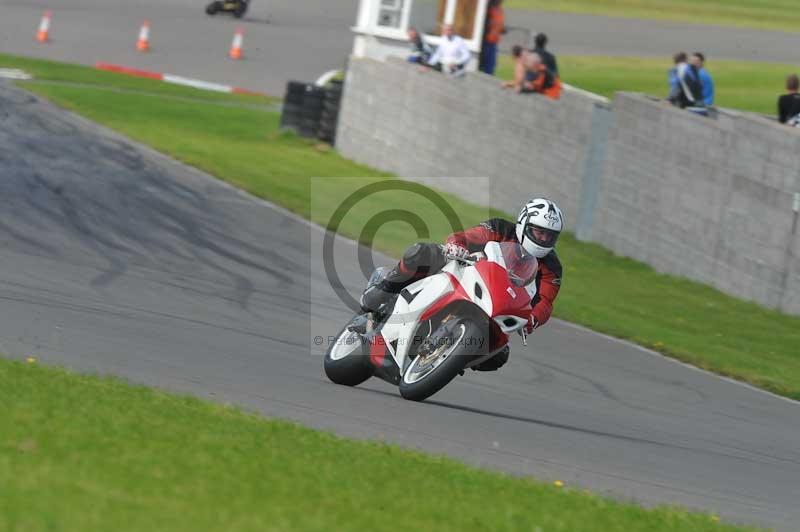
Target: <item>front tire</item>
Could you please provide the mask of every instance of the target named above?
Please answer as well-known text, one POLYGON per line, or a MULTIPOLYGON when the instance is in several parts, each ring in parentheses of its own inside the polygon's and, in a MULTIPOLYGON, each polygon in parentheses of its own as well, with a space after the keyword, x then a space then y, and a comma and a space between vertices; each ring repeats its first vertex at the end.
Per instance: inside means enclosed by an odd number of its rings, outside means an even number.
POLYGON ((374 372, 374 367, 367 356, 362 353, 362 337, 357 333, 348 330, 349 323, 337 336, 335 341, 329 345, 324 358, 324 369, 327 376, 334 383, 347 386, 357 386, 370 378, 374 372))
POLYGON ((215 0, 215 1, 210 2, 206 7, 206 12, 207 14, 212 16, 216 14, 219 10, 220 8, 219 2, 215 0))
POLYGON ((462 320, 448 327, 449 331, 445 336, 440 336, 439 340, 444 340, 442 350, 435 358, 416 356, 401 377, 399 388, 402 397, 408 400, 417 401, 423 401, 439 391, 454 379, 476 355, 470 342, 483 337, 483 331, 471 320, 462 320))

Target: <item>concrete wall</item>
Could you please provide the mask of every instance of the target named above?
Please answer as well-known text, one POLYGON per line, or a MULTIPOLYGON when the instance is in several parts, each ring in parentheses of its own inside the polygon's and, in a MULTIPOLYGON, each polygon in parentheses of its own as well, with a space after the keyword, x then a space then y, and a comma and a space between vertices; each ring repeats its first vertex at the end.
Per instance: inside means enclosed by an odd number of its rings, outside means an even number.
POLYGON ((610 131, 606 165, 592 238, 618 253, 646 262, 659 270, 701 281, 725 291, 772 307, 800 313, 800 302, 783 293, 793 218, 792 205, 795 191, 800 191, 800 136, 784 127, 756 116, 721 114, 716 120, 700 117, 639 95, 618 94, 614 102, 615 122, 610 131))
POLYGON ((475 203, 494 207, 514 213, 519 210, 522 200, 536 193, 547 194, 562 205, 567 216, 574 220, 577 214, 595 107, 606 105, 603 99, 577 92, 566 93, 558 103, 544 98, 517 95, 500 89, 498 80, 481 74, 468 74, 464 79, 450 79, 432 71, 424 71, 403 62, 382 62, 366 59, 352 59, 348 70, 337 135, 337 149, 347 157, 408 178, 426 182, 425 177, 451 176, 454 192, 475 203), (491 197, 475 197, 473 191, 459 187, 459 177, 490 177, 493 181, 491 197))
POLYGON ((723 111, 715 118, 700 117, 640 95, 618 94, 611 106, 598 97, 579 91, 567 91, 559 101, 502 91, 497 80, 477 73, 457 81, 401 63, 352 59, 347 76, 336 147, 349 158, 423 182, 449 175, 455 192, 472 202, 514 213, 533 193, 551 197, 564 207, 569 227, 582 239, 599 242, 615 252, 645 262, 660 271, 702 281, 728 293, 794 314, 800 314, 800 238, 794 229, 793 194, 800 191, 800 133, 760 117, 723 111), (473 191, 459 186, 459 177, 491 177, 491 197, 477 197, 473 191))

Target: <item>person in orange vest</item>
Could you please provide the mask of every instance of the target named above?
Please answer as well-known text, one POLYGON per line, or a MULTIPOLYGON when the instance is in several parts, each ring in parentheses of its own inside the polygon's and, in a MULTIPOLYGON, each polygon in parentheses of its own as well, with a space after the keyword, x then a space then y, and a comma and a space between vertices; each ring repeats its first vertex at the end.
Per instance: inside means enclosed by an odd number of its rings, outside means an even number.
POLYGON ((524 55, 523 60, 525 67, 525 77, 522 83, 520 92, 524 93, 531 92, 541 94, 551 99, 556 100, 560 98, 562 86, 558 75, 549 70, 538 53, 530 52, 524 55))
POLYGON ((555 100, 560 99, 561 89, 561 83, 558 75, 549 70, 539 54, 524 50, 521 46, 517 45, 512 48, 512 56, 514 60, 514 79, 503 83, 502 87, 514 89, 518 93, 538 93, 555 100))
POLYGON ((479 61, 479 70, 488 74, 494 75, 496 66, 498 45, 502 36, 505 32, 504 13, 502 6, 502 0, 490 0, 487 13, 482 44, 479 61))

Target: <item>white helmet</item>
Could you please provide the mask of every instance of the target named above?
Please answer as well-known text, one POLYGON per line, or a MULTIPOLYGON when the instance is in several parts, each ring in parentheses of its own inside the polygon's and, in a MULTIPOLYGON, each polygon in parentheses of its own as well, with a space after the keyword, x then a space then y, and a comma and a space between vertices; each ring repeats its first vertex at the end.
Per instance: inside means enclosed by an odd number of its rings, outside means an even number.
POLYGON ((516 226, 516 237, 526 252, 538 258, 542 258, 552 251, 563 227, 563 213, 553 201, 543 198, 538 198, 529 201, 520 212, 516 226))

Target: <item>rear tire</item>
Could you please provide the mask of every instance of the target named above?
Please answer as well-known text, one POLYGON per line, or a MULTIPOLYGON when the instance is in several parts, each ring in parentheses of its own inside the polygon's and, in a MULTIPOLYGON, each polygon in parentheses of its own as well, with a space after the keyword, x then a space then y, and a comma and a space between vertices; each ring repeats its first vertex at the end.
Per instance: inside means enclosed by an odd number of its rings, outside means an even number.
POLYGON ((401 377, 399 388, 402 397, 408 400, 417 401, 422 401, 436 393, 453 380, 477 354, 471 346, 465 341, 483 337, 484 331, 471 320, 460 320, 452 326, 448 339, 451 342, 443 354, 445 358, 439 364, 418 380, 414 380, 414 369, 420 367, 419 355, 412 361, 401 377))
POLYGON ((207 14, 212 16, 216 14, 219 10, 220 9, 219 2, 217 1, 211 1, 206 7, 206 12, 207 14))
POLYGON ((327 376, 334 383, 347 386, 357 386, 370 378, 374 372, 374 367, 371 363, 368 356, 362 355, 362 341, 361 336, 348 330, 346 325, 337 336, 335 341, 329 345, 324 358, 324 369, 327 376), (347 350, 348 341, 356 341, 352 345, 355 349, 350 353, 342 356, 343 352, 347 350))

